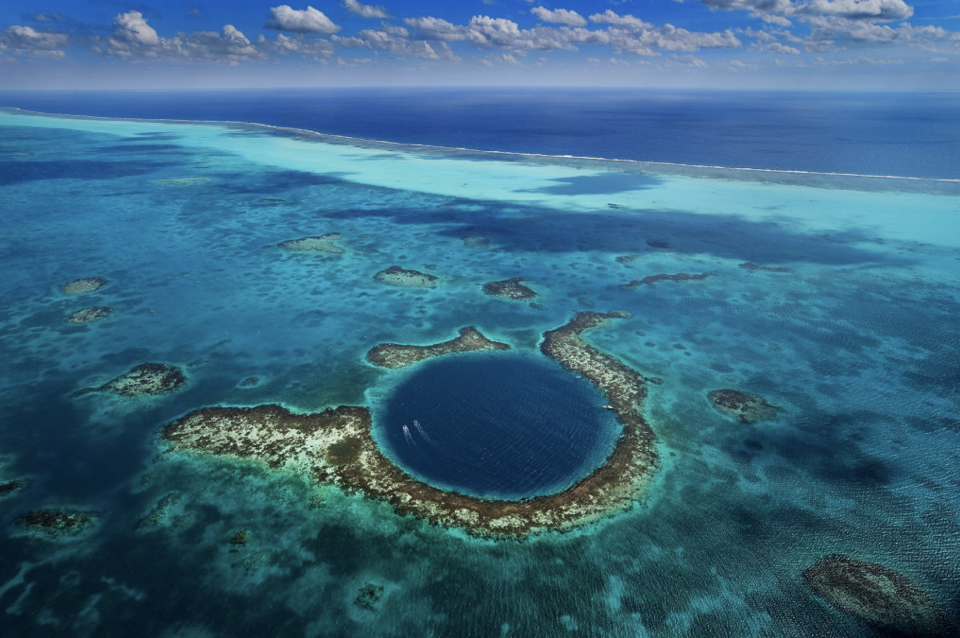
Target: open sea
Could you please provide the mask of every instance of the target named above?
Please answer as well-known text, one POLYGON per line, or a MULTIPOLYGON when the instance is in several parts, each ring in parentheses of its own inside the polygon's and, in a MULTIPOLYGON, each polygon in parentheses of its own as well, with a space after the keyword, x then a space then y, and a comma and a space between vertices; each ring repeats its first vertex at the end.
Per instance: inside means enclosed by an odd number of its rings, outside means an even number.
POLYGON ((398 636, 848 637, 958 635, 960 624, 960 117, 959 94, 722 93, 591 90, 391 89, 190 92, 0 92, 0 523, 0 636, 196 638, 398 636), (631 508, 573 530, 498 541, 395 513, 390 505, 251 462, 165 450, 162 426, 202 407, 278 404, 301 413, 349 404, 370 407, 376 444, 407 474, 440 488, 486 498, 515 500, 568 489, 605 462, 621 429, 601 390, 539 353, 542 336, 586 311, 630 313, 584 334, 586 341, 649 379, 643 412, 657 438, 658 464, 647 492, 631 508), (899 574, 900 589, 859 602, 884 614, 859 613, 812 587, 808 569, 837 554, 899 574), (446 355, 396 371, 371 365, 366 353, 381 343, 425 345, 448 341, 469 325, 510 350, 446 355), (187 380, 177 392, 142 398, 90 391, 147 361, 178 366, 187 380), (777 408, 774 418, 745 422, 716 410, 707 394, 722 388, 757 394, 777 408), (23 522, 37 511, 92 512, 93 524, 76 535, 35 531, 23 522), (392 265, 436 276, 433 287, 393 286, 373 276, 392 265), (937 611, 935 628, 925 633, 892 601, 900 595, 937 611), (537 294, 529 300, 485 295, 484 284, 517 278, 537 294), (324 252, 285 251, 281 242, 326 235, 324 252), (107 283, 95 291, 66 295, 62 283, 94 276, 107 283), (67 321, 72 312, 109 306, 110 316, 86 324, 67 321))

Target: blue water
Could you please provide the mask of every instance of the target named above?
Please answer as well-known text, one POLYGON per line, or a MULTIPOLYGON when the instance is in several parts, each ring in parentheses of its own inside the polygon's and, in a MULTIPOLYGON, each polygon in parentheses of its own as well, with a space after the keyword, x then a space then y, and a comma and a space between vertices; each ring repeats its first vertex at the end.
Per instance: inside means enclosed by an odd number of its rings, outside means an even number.
MULTIPOLYGON (((40 117, 0 110, 0 401, 0 483, 25 480, 27 487, 0 500, 0 634, 7 636, 560 636, 883 636, 884 632, 830 606, 804 583, 802 571, 828 554, 841 553, 900 571, 960 624, 960 219, 955 183, 795 174, 788 180, 739 172, 664 170, 653 165, 522 157, 299 137, 265 128, 40 117), (540 337, 585 310, 629 313, 583 335, 590 344, 651 379, 643 413, 657 437, 658 467, 646 495, 621 513, 577 529, 516 542, 482 539, 395 513, 388 505, 251 463, 163 453, 162 426, 200 407, 279 403, 303 413, 343 404, 370 406, 384 451, 415 475, 440 468, 437 480, 475 489, 551 491, 590 469, 617 435, 601 393, 540 355, 540 337), (376 343, 427 344, 449 340, 469 325, 512 350, 430 361, 397 371, 372 366, 365 357, 376 343), (74 396, 149 360, 183 367, 189 384, 177 394, 129 402, 103 393, 74 396), (98 524, 78 538, 51 539, 23 534, 17 518, 44 506, 98 512, 98 524), (781 409, 774 420, 744 425, 713 410, 706 395, 719 387, 755 392, 781 409), (394 264, 437 275, 433 289, 392 287, 376 282, 373 274, 394 264), (276 247, 284 240, 339 232, 343 254, 292 254, 276 247), (521 276, 539 296, 526 302, 487 297, 482 284, 521 276), (72 311, 101 304, 115 309, 111 317, 85 326, 65 322, 72 311), (94 275, 111 284, 85 296, 65 296, 59 284, 94 275), (151 527, 138 523, 170 494, 178 495, 151 527), (709 275, 704 279, 625 284, 678 273, 709 275), (373 605, 356 604, 367 585, 383 588, 373 605), (490 382, 496 397, 471 398, 467 393, 490 382), (468 461, 498 459, 454 476, 468 461), (436 455, 460 445, 455 464, 436 455), (230 541, 242 529, 250 540, 240 547, 230 541), (540 456, 509 457, 520 446, 540 456), (498 450, 484 434, 512 443, 498 450), (536 388, 537 400, 513 400, 536 388)), ((790 170, 958 179, 954 94, 872 95, 392 91, 2 95, 2 104, 52 112, 147 118, 244 120, 372 139, 496 150, 790 170)))
POLYGON ((367 139, 498 151, 598 157, 713 166, 960 179, 960 123, 954 115, 960 108, 960 97, 951 92, 916 94, 765 92, 658 92, 633 90, 485 89, 390 89, 376 91, 349 89, 228 90, 201 92, 0 92, 0 104, 41 111, 112 117, 249 121, 367 139))
POLYGON ((473 354, 428 362, 398 384, 376 415, 379 440, 386 442, 393 457, 407 470, 436 486, 483 498, 516 499, 558 492, 591 473, 611 451, 619 429, 611 413, 602 409, 605 397, 587 383, 549 361, 540 361, 538 356, 498 352, 494 354, 473 354), (407 425, 409 436, 405 436, 402 426, 407 425))

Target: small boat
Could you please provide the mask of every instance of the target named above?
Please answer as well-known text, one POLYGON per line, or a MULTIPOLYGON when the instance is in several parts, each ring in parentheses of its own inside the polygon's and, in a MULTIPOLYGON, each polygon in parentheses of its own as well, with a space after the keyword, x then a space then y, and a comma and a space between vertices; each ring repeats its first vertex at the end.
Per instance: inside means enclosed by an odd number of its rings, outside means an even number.
POLYGON ((613 406, 609 405, 605 405, 601 407, 604 409, 613 410, 614 408, 613 406))

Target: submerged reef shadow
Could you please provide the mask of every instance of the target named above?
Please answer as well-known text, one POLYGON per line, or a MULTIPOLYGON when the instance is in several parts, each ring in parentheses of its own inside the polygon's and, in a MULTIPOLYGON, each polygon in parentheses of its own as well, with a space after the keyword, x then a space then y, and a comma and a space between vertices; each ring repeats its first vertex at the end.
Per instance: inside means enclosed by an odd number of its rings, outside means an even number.
MULTIPOLYGON (((388 218, 392 224, 438 224, 446 227, 434 231, 439 235, 461 240, 467 236, 481 236, 504 252, 537 253, 561 253, 581 251, 595 251, 621 255, 636 253, 638 240, 651 240, 650 247, 669 246, 670 252, 681 254, 708 254, 719 258, 759 264, 810 263, 834 265, 847 265, 877 262, 877 254, 852 244, 874 240, 875 234, 865 227, 823 235, 803 234, 794 232, 774 221, 751 221, 734 214, 700 214, 664 209, 634 209, 628 212, 593 212, 588 215, 559 215, 556 210, 501 202, 453 199, 433 209, 388 208, 379 210, 354 208, 326 213, 328 219, 388 218)), ((907 256, 884 255, 884 261, 892 266, 902 266, 914 262, 907 256)))
POLYGON ((661 184, 663 180, 655 176, 637 173, 617 173, 603 173, 552 179, 557 184, 531 189, 518 189, 517 192, 552 194, 550 195, 616 194, 653 188, 661 184))

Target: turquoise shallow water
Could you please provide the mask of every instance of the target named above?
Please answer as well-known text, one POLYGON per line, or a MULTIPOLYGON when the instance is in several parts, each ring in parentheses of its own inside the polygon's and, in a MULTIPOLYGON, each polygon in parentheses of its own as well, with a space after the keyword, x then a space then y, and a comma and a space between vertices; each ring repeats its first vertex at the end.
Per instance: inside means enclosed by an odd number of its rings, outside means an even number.
POLYGON ((829 606, 805 585, 800 572, 827 554, 843 553, 903 572, 960 622, 959 390, 960 384, 960 201, 951 183, 732 172, 474 153, 353 142, 253 127, 46 117, 0 112, 0 187, 5 225, 0 244, 0 357, 3 361, 0 480, 26 480, 27 487, 1 501, 0 626, 12 635, 305 636, 373 635, 871 636, 875 630, 829 606), (378 342, 431 344, 453 338, 467 324, 533 358, 542 334, 586 309, 631 313, 587 335, 589 342, 663 384, 650 386, 645 410, 663 460, 646 500, 616 517, 571 533, 546 535, 523 542, 491 542, 396 515, 385 505, 245 464, 160 454, 161 426, 197 407, 278 402, 304 412, 342 404, 380 406, 405 373, 371 367, 363 357, 378 342), (166 397, 126 401, 99 394, 70 397, 76 389, 98 385, 146 360, 181 365, 190 379, 185 390, 166 397), (98 525, 77 539, 45 540, 22 535, 15 521, 40 506, 99 511, 98 525), (705 395, 718 387, 758 392, 782 410, 777 420, 745 425, 715 412, 705 395), (390 287, 373 280, 374 273, 394 264, 439 276, 434 289, 390 287), (343 254, 292 254, 275 247, 279 241, 337 232, 343 254), (533 303, 486 297, 482 283, 522 276, 540 294, 533 303), (65 297, 58 284, 87 275, 105 277, 111 285, 81 297, 65 297), (71 312, 94 304, 116 309, 108 319, 80 327, 64 322, 71 312), (157 526, 144 528, 137 523, 170 493, 178 494, 157 526), (705 279, 622 286, 658 274, 709 274, 705 279), (372 605, 357 604, 366 585, 382 588, 372 605), (239 529, 249 532, 243 547, 229 542, 239 529))

